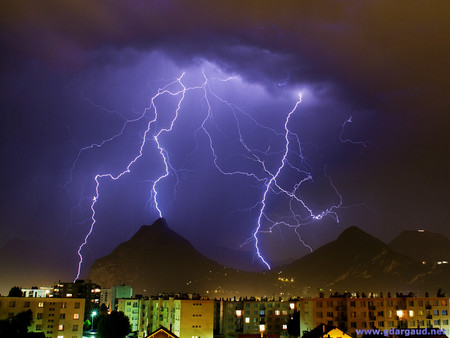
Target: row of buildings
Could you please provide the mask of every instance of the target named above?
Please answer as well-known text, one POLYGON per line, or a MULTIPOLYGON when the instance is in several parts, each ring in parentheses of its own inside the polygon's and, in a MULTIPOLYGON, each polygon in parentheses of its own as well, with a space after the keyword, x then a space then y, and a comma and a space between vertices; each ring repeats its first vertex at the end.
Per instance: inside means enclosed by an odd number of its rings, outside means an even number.
POLYGON ((286 299, 277 298, 209 299, 194 295, 167 295, 152 297, 134 296, 130 286, 116 286, 109 289, 101 289, 98 285, 88 282, 78 281, 74 283, 59 283, 51 288, 42 288, 22 289, 23 297, 0 297, 0 319, 11 318, 23 311, 31 310, 33 314, 33 322, 29 330, 35 332, 44 332, 46 337, 59 338, 82 338, 83 320, 90 317, 93 310, 104 304, 109 311, 116 309, 123 312, 129 318, 133 331, 137 337, 146 337, 160 327, 164 327, 175 335, 182 338, 210 338, 214 337, 237 338, 264 336, 268 338, 295 336, 302 336, 306 333, 323 324, 329 327, 336 327, 354 337, 358 337, 357 330, 372 329, 389 330, 393 328, 434 328, 450 332, 449 317, 449 297, 418 297, 398 295, 385 297, 374 295, 368 297, 348 294, 329 297, 286 299))
POLYGON ((357 334, 357 330, 372 329, 389 330, 393 328, 405 329, 418 328, 433 328, 449 332, 449 299, 445 297, 429 297, 419 298, 410 296, 386 297, 354 297, 306 298, 285 300, 277 299, 243 299, 213 300, 200 298, 194 299, 184 296, 166 296, 168 297, 148 298, 118 299, 118 310, 124 312, 130 320, 133 331, 138 333, 138 337, 143 337, 163 326, 181 338, 216 337, 237 338, 249 335, 273 337, 302 336, 322 324, 337 328, 353 337, 362 336, 357 334))

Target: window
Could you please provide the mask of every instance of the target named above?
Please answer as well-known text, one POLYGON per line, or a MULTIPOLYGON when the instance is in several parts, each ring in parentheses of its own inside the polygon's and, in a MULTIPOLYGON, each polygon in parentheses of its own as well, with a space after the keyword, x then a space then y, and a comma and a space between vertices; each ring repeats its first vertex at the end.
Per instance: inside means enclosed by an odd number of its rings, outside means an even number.
POLYGON ((442 310, 442 315, 448 315, 448 311, 446 310, 442 310))
POLYGON ((356 328, 356 322, 351 322, 351 328, 356 328))
POLYGON ((439 326, 440 324, 440 320, 434 320, 434 325, 439 326))
POLYGON ((67 306, 66 302, 62 302, 61 304, 61 308, 66 308, 66 304, 67 306))
POLYGON ((27 301, 24 303, 24 307, 27 308, 31 307, 30 306, 30 302, 28 301, 27 301))
POLYGON ((36 330, 39 331, 43 330, 42 329, 42 325, 41 324, 37 324, 36 326, 36 330))
POLYGON ((448 319, 444 319, 443 321, 443 325, 448 325, 448 319))
POLYGON ((60 319, 65 319, 65 313, 61 313, 60 315, 60 319))
POLYGON ((322 312, 317 312, 316 315, 316 317, 321 318, 323 318, 323 316, 322 312))
POLYGON ((10 301, 9 303, 9 307, 15 307, 15 301, 10 301))
POLYGON ((43 313, 37 313, 37 319, 42 319, 43 317, 43 313))
POLYGON ((64 325, 63 324, 59 324, 58 329, 59 331, 63 331, 64 329, 64 325))
POLYGON ((39 302, 38 305, 39 308, 43 308, 44 307, 44 303, 43 302, 39 302))
POLYGON ((76 323, 74 326, 73 324, 73 328, 72 331, 78 331, 78 326, 76 323))
POLYGON ((447 306, 447 301, 445 300, 441 300, 441 305, 443 306, 447 306))
POLYGON ((79 314, 78 313, 74 313, 73 315, 73 319, 76 320, 80 319, 79 318, 79 314))
POLYGON ((248 317, 245 318, 245 323, 250 323, 250 318, 248 317))
POLYGON ((80 302, 75 302, 74 307, 76 309, 80 308, 80 302))
POLYGON ((287 330, 287 324, 283 324, 282 328, 284 329, 282 330, 287 330))
POLYGON ((434 310, 433 313, 435 315, 439 315, 439 310, 434 310))

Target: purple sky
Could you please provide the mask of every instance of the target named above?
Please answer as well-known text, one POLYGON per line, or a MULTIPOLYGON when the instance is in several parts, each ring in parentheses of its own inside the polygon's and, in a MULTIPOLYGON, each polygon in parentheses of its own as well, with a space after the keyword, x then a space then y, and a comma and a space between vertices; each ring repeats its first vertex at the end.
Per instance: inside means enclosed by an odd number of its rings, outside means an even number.
MULTIPOLYGON (((119 174, 136 155, 149 120, 155 115, 150 109, 142 120, 127 124, 123 134, 99 148, 84 150, 75 163, 79 149, 115 136, 127 120, 141 116, 158 89, 177 79, 185 71, 184 86, 202 86, 202 69, 208 77, 212 116, 205 125, 212 137, 219 165, 226 171, 251 171, 264 177, 261 166, 243 149, 233 112, 237 114, 244 140, 274 173, 284 154, 284 121, 302 92, 303 100, 290 119, 288 128, 298 135, 305 160, 300 162, 298 146, 289 153, 289 163, 310 173, 313 179, 303 184, 297 193, 317 215, 340 201, 330 182, 329 177, 342 197, 342 207, 336 210, 340 223, 331 216, 314 222, 300 205, 292 207, 302 219, 298 233, 313 249, 335 238, 345 227, 356 225, 387 242, 404 229, 424 228, 450 236, 448 226, 449 195, 448 104, 450 48, 448 2, 370 1, 340 2, 248 1, 79 1, 2 2, 0 13, 1 71, 1 167, 0 247, 13 237, 61 244, 76 275, 77 249, 90 229, 90 205, 95 194, 95 174, 119 174), (341 126, 352 115, 352 123, 341 126), (218 97, 234 105, 228 107, 218 97)), ((158 186, 158 202, 170 227, 191 241, 200 251, 217 260, 230 263, 229 250, 236 250, 254 233, 265 185, 252 177, 223 175, 215 168, 207 134, 198 130, 209 109, 202 89, 187 92, 173 130, 159 138, 180 178, 177 185, 173 170, 158 186)), ((108 253, 119 243, 130 238, 142 224, 151 224, 158 216, 151 197, 152 183, 165 169, 152 136, 171 121, 179 99, 166 95, 156 102, 160 118, 153 127, 141 158, 121 180, 100 179, 100 195, 95 207, 97 223, 82 254, 86 257, 83 274, 93 260, 108 253)), ((271 265, 309 253, 291 227, 279 226, 270 234, 260 234, 260 249, 271 265)), ((274 189, 269 194, 266 212, 272 219, 290 221, 289 199, 274 189)), ((305 176, 290 167, 278 178, 281 185, 291 188, 305 176)), ((262 269, 260 260, 236 263, 236 265, 262 269)), ((254 242, 250 242, 241 249, 254 253, 254 242)), ((262 230, 268 230, 269 222, 262 222, 262 230)))

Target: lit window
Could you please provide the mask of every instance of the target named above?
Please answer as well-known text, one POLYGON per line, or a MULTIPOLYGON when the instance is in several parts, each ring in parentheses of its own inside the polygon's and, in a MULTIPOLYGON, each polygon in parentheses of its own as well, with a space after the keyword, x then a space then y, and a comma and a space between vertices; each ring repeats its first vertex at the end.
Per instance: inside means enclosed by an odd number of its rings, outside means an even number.
POLYGON ((71 293, 67 293, 66 296, 68 298, 72 297, 72 294, 71 293))
POLYGON ((237 317, 241 317, 242 315, 242 310, 236 310, 236 315, 237 317))
POLYGON ((413 310, 409 310, 409 317, 414 317, 414 311, 413 310))
POLYGON ((286 330, 287 328, 287 324, 283 324, 283 330, 286 330))
MULTIPOLYGON (((59 338, 64 338, 64 336, 60 335, 62 336, 56 336, 59 338)), ((47 333, 48 333, 48 332, 47 331, 47 333)))
POLYGON ((290 303, 290 309, 293 310, 295 309, 295 303, 290 303))
POLYGON ((245 323, 250 323, 250 318, 248 317, 245 318, 245 323))
POLYGON ((63 324, 59 324, 58 329, 59 331, 63 331, 64 329, 64 325, 63 324))
POLYGON ((397 316, 401 319, 403 316, 403 311, 401 310, 397 310, 396 313, 397 316))
POLYGON ((280 310, 275 310, 275 315, 279 316, 280 314, 280 310))
POLYGON ((260 332, 264 332, 265 330, 265 324, 260 324, 259 327, 260 332))
POLYGON ((79 318, 79 314, 78 313, 74 313, 73 318, 73 319, 78 320, 79 318))
POLYGON ((39 302, 38 305, 39 308, 43 308, 44 307, 44 303, 43 302, 39 302))

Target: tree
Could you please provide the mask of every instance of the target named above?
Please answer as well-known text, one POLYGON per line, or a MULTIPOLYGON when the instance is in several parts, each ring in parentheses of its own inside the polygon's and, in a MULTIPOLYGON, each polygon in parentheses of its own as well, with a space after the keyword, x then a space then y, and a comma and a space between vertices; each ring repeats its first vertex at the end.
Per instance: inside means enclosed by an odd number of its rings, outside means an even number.
POLYGON ((13 286, 10 290, 8 296, 9 297, 22 297, 23 294, 22 293, 21 288, 17 286, 13 286))
POLYGON ((32 321, 32 310, 21 312, 12 318, 0 321, 0 337, 9 337, 11 338, 16 337, 20 337, 28 332, 28 326, 30 326, 32 321))
POLYGON ((104 338, 122 338, 131 332, 131 328, 129 318, 125 316, 123 312, 113 311, 108 315, 101 315, 98 321, 97 328, 97 333, 99 337, 104 338))

